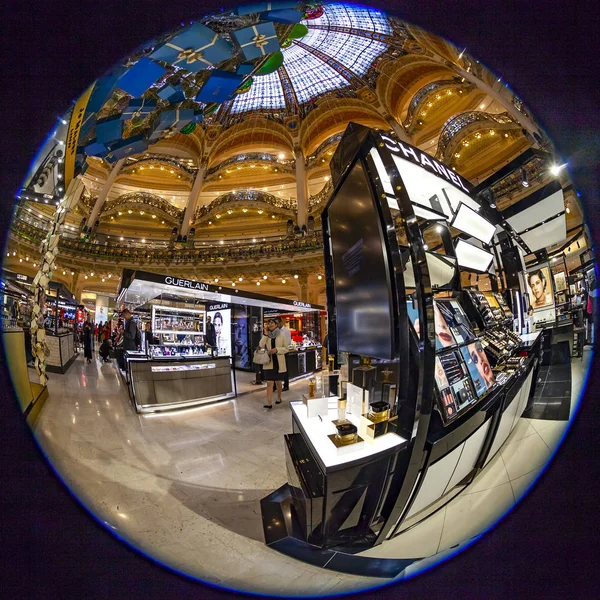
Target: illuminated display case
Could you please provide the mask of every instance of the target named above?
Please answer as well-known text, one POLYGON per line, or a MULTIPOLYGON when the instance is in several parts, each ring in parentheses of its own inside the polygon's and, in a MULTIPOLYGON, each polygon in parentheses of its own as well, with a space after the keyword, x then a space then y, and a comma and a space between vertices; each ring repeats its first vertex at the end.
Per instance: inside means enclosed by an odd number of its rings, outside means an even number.
MULTIPOLYGON (((417 522, 441 498, 467 485, 497 452, 524 409, 531 390, 534 361, 529 359, 498 382, 483 346, 487 326, 478 310, 474 320, 467 309, 469 295, 462 287, 463 273, 493 279, 494 257, 489 246, 498 225, 502 229, 500 216, 480 204, 471 193, 472 186, 454 171, 422 151, 389 135, 350 123, 331 161, 333 193, 322 213, 328 320, 328 353, 337 359, 347 353, 347 380, 336 387, 341 397, 331 396, 315 417, 308 404, 292 408, 292 434, 285 435, 288 483, 261 501, 265 537, 269 545, 288 536, 300 539, 314 547, 364 549, 385 542, 417 522), (335 428, 339 437, 358 429, 358 436, 341 450, 331 443, 335 428), (292 526, 266 527, 291 511, 292 526)), ((486 307, 486 320, 490 325, 508 317, 496 298, 493 309, 485 295, 473 297, 486 307)))
POLYGON ((205 343, 205 311, 200 309, 180 308, 152 305, 152 331, 155 339, 153 341, 159 343, 149 343, 148 353, 152 358, 181 357, 195 357, 209 355, 205 343))

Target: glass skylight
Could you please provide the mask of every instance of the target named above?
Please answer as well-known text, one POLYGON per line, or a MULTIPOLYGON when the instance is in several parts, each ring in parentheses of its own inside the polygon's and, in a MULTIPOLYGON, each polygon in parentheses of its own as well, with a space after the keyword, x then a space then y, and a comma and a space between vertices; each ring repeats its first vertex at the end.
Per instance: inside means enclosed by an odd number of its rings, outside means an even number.
POLYGON ((358 75, 363 75, 377 56, 383 53, 389 47, 385 43, 349 34, 323 30, 313 29, 299 41, 319 50, 333 58, 358 75))
POLYGON ((348 86, 348 81, 327 64, 301 47, 294 44, 288 48, 284 49, 284 64, 291 80, 299 103, 303 103, 328 91, 348 86))
POLYGON ((328 4, 323 6, 324 12, 322 17, 313 20, 303 21, 305 25, 335 26, 344 27, 387 34, 391 34, 392 30, 388 18, 382 13, 378 11, 350 5, 340 4, 328 4))
POLYGON ((253 83, 249 91, 244 94, 236 96, 231 109, 231 113, 238 113, 261 109, 280 109, 285 108, 285 101, 281 81, 277 71, 268 75, 253 77, 253 83))

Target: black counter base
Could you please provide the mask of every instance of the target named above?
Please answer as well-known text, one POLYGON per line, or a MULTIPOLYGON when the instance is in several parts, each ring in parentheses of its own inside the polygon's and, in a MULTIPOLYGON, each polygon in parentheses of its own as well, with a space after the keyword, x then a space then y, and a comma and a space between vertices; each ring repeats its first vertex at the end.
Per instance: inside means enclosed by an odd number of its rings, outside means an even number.
POLYGON ((340 548, 325 549, 310 544, 302 539, 302 529, 295 517, 292 504, 292 493, 290 485, 286 484, 261 500, 261 509, 265 539, 266 544, 271 548, 286 555, 309 564, 330 570, 349 574, 390 579, 399 577, 406 568, 422 558, 402 559, 393 559, 368 557, 352 554, 366 548, 347 548, 345 552, 340 548))

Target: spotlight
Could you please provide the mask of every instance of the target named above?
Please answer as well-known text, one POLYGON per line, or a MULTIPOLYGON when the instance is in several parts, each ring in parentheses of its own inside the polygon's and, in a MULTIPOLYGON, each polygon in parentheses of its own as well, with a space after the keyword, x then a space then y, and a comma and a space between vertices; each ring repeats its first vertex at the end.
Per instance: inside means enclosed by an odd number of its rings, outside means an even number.
POLYGON ((318 275, 318 280, 322 280, 322 275, 318 275))
POLYGON ((217 279, 216 277, 214 280, 215 283, 218 283, 219 281, 218 277, 217 279))
POLYGON ((285 284, 286 282, 286 280, 284 279, 282 279, 282 283, 285 284))
POLYGON ((299 276, 296 274, 294 275, 294 279, 298 279, 299 276))
POLYGON ((264 275, 263 278, 265 280, 267 280, 267 275, 264 275))
POLYGON ((242 279, 244 278, 240 277, 239 276, 238 281, 242 282, 244 280, 242 279))

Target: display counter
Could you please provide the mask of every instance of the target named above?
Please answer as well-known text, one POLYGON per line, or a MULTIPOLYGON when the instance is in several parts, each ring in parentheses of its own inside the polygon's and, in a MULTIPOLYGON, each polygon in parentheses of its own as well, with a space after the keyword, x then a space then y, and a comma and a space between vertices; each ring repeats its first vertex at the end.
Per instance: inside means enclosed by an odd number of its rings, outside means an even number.
POLYGON ((56 333, 46 329, 46 342, 50 351, 50 355, 46 359, 46 371, 51 372, 64 374, 75 360, 76 356, 74 341, 74 335, 72 331, 68 330, 56 333))
POLYGON ((310 346, 312 347, 290 349, 286 355, 286 365, 290 380, 302 377, 308 374, 321 370, 322 366, 322 354, 320 346, 310 346))
POLYGON ((125 357, 127 380, 130 396, 137 412, 141 413, 154 412, 194 406, 226 399, 235 396, 233 371, 231 365, 231 358, 226 356, 213 358, 208 356, 201 356, 190 358, 169 357, 151 358, 143 353, 127 351, 125 357))
MULTIPOLYGON (((378 518, 379 499, 394 475, 397 454, 406 444, 406 440, 395 433, 388 433, 368 443, 359 437, 357 443, 346 446, 338 447, 331 441, 336 432, 334 421, 338 418, 337 397, 329 397, 327 415, 308 417, 307 405, 303 402, 291 402, 293 433, 285 436, 287 471, 294 515, 301 528, 304 537, 309 543, 325 547, 343 544, 349 535, 359 539, 371 537, 370 526, 378 518)), ((346 418, 359 428, 359 419, 348 413, 346 418)))

